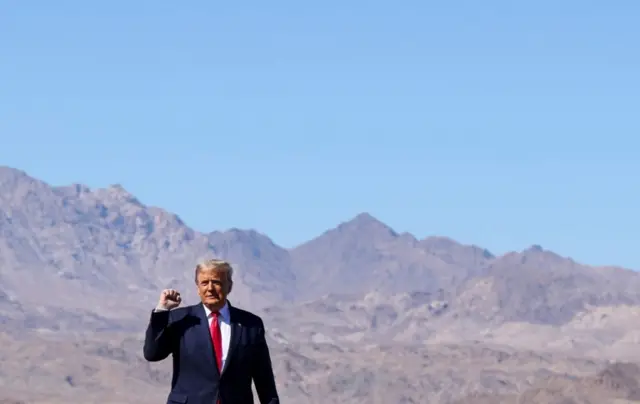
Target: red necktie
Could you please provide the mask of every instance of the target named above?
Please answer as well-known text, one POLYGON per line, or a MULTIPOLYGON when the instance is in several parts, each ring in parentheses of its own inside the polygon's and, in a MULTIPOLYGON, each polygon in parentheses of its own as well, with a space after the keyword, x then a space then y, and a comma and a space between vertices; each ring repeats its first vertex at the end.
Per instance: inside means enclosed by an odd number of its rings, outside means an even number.
MULTIPOLYGON (((222 339, 219 324, 219 312, 213 312, 212 315, 213 319, 211 323, 210 331, 212 339, 217 365, 220 373, 222 372, 222 339)), ((218 399, 216 404, 220 404, 220 399, 218 399)))
POLYGON ((212 313, 213 319, 210 330, 217 364, 219 371, 222 372, 222 339, 218 320, 219 316, 218 312, 212 313))

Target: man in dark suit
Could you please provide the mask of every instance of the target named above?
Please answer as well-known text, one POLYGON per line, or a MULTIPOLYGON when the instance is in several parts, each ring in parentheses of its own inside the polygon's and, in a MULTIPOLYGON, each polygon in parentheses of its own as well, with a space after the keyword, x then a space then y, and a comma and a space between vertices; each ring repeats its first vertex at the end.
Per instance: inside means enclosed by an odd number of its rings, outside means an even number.
POLYGON ((221 260, 209 260, 197 265, 194 273, 201 304, 178 308, 181 301, 180 294, 172 289, 163 290, 157 307, 153 310, 147 330, 143 351, 145 359, 153 362, 163 360, 172 354, 173 375, 167 403, 178 404, 253 404, 252 380, 261 404, 279 404, 279 400, 268 347, 265 338, 265 328, 261 318, 251 313, 231 306, 227 299, 233 284, 232 278, 233 270, 230 264, 221 260))

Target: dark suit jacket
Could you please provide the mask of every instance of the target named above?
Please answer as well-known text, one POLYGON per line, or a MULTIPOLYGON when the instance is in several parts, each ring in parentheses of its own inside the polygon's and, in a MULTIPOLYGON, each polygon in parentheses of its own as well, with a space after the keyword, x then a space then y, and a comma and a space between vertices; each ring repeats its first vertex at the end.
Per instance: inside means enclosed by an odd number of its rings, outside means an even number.
POLYGON ((202 304, 199 304, 162 312, 152 312, 146 335, 144 346, 144 356, 146 360, 154 362, 163 360, 171 354, 173 359, 173 375, 168 400, 169 404, 215 404, 217 399, 221 399, 221 404, 254 404, 251 385, 252 379, 261 404, 279 404, 269 351, 265 338, 265 328, 261 318, 249 312, 233 307, 229 303, 231 328, 231 339, 226 360, 221 373, 217 369, 207 318, 202 304))

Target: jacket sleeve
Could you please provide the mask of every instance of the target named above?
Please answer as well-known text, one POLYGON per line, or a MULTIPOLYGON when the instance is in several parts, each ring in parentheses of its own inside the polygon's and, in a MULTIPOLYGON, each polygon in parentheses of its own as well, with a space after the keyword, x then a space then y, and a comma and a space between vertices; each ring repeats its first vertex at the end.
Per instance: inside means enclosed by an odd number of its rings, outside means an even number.
POLYGON ((269 349, 266 341, 264 325, 260 319, 260 324, 256 341, 256 355, 253 367, 252 377, 254 382, 257 394, 259 398, 260 404, 279 404, 279 399, 276 386, 269 349))
POLYGON ((152 362, 160 361, 166 358, 172 353, 174 344, 174 333, 172 332, 170 320, 170 311, 156 311, 152 312, 146 332, 143 352, 145 360, 152 362))

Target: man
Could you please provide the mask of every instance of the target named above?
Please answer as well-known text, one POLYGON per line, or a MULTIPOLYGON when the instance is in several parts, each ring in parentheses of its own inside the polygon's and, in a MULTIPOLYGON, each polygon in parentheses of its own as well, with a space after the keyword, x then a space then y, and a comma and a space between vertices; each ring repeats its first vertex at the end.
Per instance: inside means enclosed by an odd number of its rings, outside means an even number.
POLYGON ((195 266, 195 279, 201 304, 178 308, 181 301, 180 293, 172 289, 162 291, 158 305, 153 311, 146 333, 144 348, 144 358, 152 362, 164 360, 171 354, 173 358, 173 375, 167 403, 190 404, 253 404, 252 379, 261 404, 280 404, 272 368, 269 350, 265 338, 265 328, 261 318, 251 313, 231 306, 227 299, 233 284, 232 278, 233 270, 230 264, 221 260, 209 260, 195 266))

